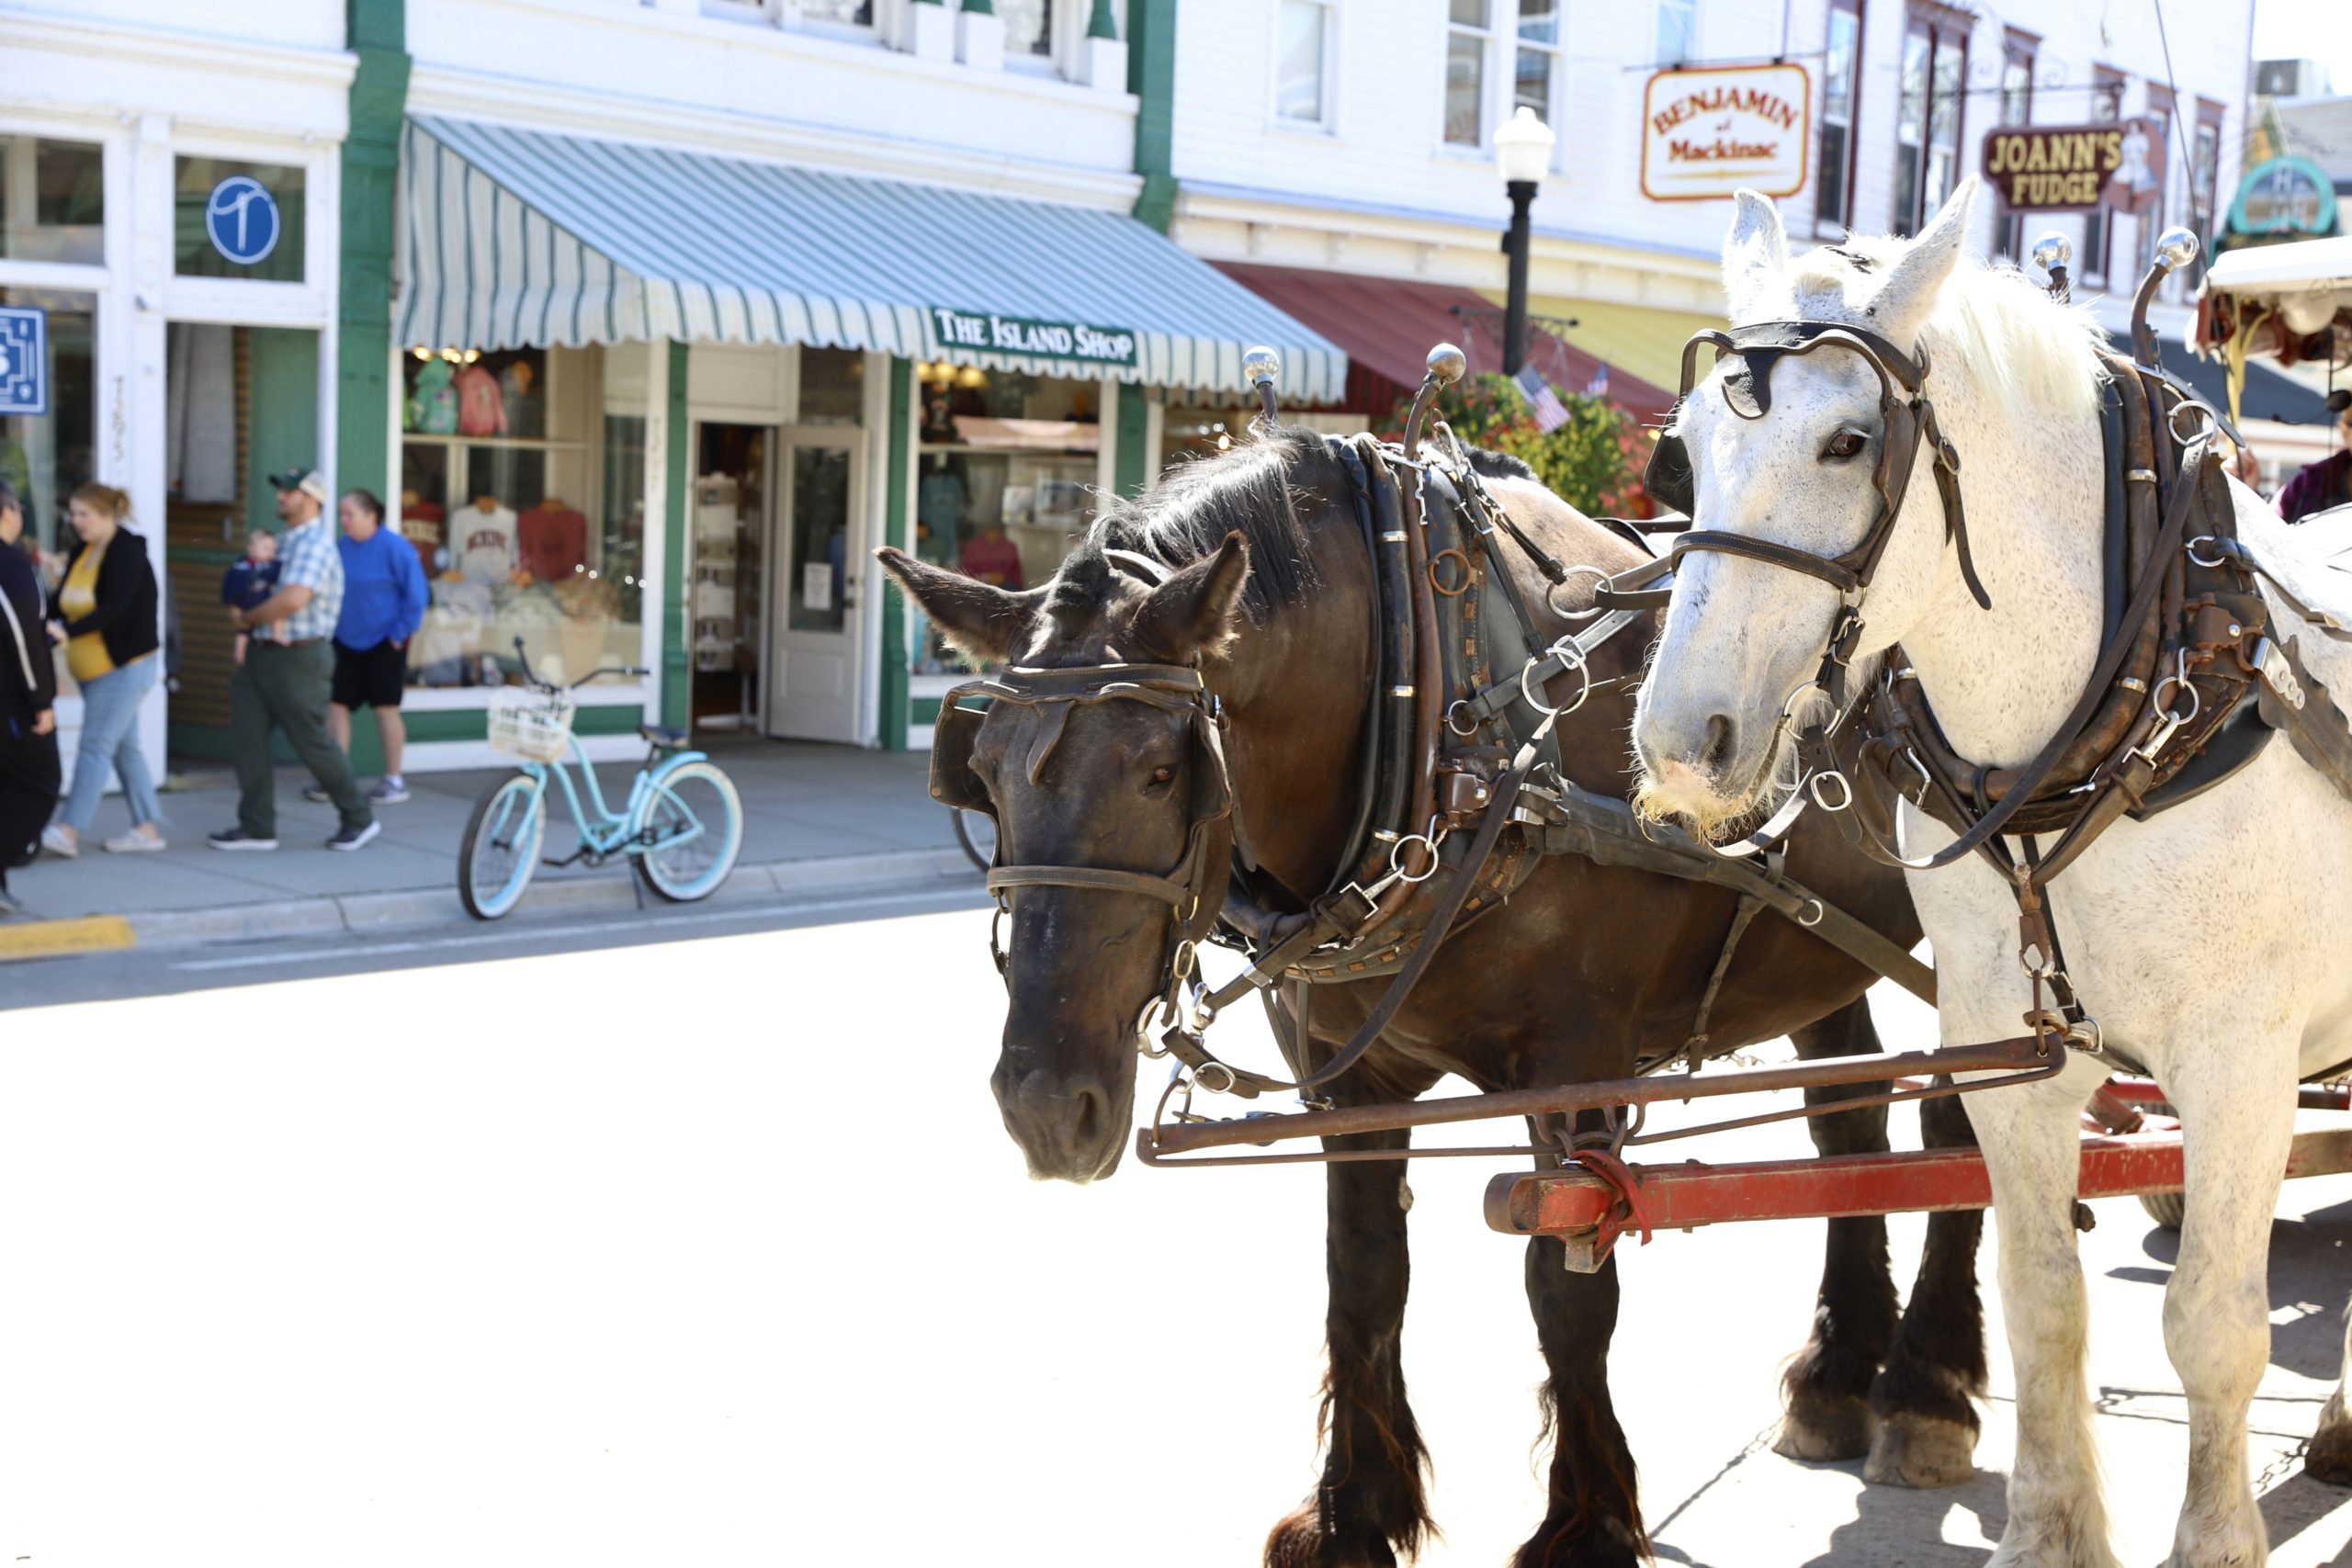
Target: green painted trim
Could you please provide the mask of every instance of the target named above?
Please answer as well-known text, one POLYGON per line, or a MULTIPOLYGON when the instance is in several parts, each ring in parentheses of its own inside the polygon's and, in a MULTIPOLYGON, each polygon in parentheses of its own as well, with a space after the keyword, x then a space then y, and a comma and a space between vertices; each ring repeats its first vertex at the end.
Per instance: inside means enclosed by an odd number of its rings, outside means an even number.
POLYGON ((1088 38, 1116 40, 1118 35, 1111 0, 1093 0, 1088 32, 1088 38))
MULTIPOLYGON (((910 551, 913 544, 908 478, 910 434, 914 410, 911 361, 895 357, 891 362, 888 404, 888 472, 885 483, 884 542, 910 551)), ((910 663, 903 595, 892 584, 882 591, 880 708, 877 738, 883 749, 897 751, 908 749, 910 663)))
MULTIPOLYGON (((319 407, 321 334, 311 328, 247 328, 250 360, 252 438, 248 444, 245 529, 279 530, 274 490, 266 477, 271 473, 319 464, 322 455, 319 407)), ((384 445, 383 427, 379 423, 376 446, 379 455, 384 445)))
POLYGON ((1172 173, 1172 117, 1175 93, 1177 0, 1129 0, 1129 91, 1139 98, 1135 147, 1135 170, 1144 180, 1132 215, 1159 232, 1166 233, 1171 223, 1179 186, 1172 173))
POLYGON ((391 424, 391 286, 396 241, 395 205, 399 147, 412 63, 405 51, 405 0, 346 0, 347 38, 359 63, 348 95, 348 131, 341 154, 341 245, 337 332, 337 388, 334 472, 339 486, 390 493, 393 468, 387 434, 391 424))
POLYGON ((963 14, 987 16, 994 16, 992 0, 963 0, 959 9, 963 14))
POLYGON ((662 599, 663 615, 661 711, 664 724, 682 728, 691 726, 692 675, 687 649, 688 551, 688 448, 692 434, 687 412, 688 345, 683 343, 668 344, 669 371, 665 439, 666 470, 664 514, 665 581, 662 599))
POLYGON ((933 697, 914 698, 911 704, 910 720, 913 725, 935 724, 944 699, 933 697))
POLYGON ((1140 384, 1119 383, 1114 431, 1114 485, 1118 494, 1130 499, 1140 496, 1151 481, 1151 456, 1146 450, 1148 435, 1148 393, 1140 384))

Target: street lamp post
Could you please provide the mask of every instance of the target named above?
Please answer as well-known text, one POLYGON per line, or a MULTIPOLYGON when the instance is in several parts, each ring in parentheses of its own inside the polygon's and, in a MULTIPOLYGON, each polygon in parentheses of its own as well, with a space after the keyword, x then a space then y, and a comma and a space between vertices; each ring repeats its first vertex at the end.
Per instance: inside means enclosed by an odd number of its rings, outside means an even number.
POLYGON ((1521 106, 1511 118, 1497 130, 1492 141, 1512 208, 1512 219, 1504 247, 1509 257, 1509 280, 1503 334, 1503 372, 1515 376, 1523 366, 1526 354, 1530 245, 1530 209, 1555 143, 1555 135, 1528 107, 1521 106))

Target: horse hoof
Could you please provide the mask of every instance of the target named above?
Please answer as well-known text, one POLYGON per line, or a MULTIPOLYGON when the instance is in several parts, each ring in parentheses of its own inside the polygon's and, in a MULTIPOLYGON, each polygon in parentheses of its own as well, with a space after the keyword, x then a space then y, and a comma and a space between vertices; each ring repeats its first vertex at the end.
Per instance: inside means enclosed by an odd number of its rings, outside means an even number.
POLYGON ((1871 1451, 1876 1422, 1865 1401, 1858 1397, 1826 1399, 1807 1396, 1792 1400, 1773 1445, 1774 1451, 1793 1460, 1814 1462, 1841 1461, 1860 1458, 1871 1451))
POLYGON ((1384 1539, 1351 1546, 1324 1534, 1317 1506, 1310 1502, 1278 1522, 1270 1532, 1263 1550, 1263 1568, 1397 1568, 1397 1556, 1384 1539))
POLYGON ((1900 1414, 1887 1417, 1879 1426, 1863 1472, 1867 1482, 1920 1489, 1939 1488, 1960 1484, 1974 1475, 1973 1454, 1976 1435, 1969 1425, 1946 1419, 1900 1414))
POLYGON ((2312 1437, 2305 1454, 2305 1473, 2319 1481, 2336 1486, 2352 1486, 2352 1423, 2324 1427, 2312 1437))

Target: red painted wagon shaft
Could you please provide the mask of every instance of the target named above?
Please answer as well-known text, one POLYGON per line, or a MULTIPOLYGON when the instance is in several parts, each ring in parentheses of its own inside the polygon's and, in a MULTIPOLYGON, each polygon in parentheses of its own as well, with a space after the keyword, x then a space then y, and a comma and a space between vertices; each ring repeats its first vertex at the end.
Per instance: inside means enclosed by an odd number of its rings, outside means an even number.
MULTIPOLYGON (((2352 1086, 2342 1082, 2303 1084, 2299 1089, 2297 1104, 2301 1110, 2352 1110, 2352 1086)), ((2119 1077, 2109 1080, 2107 1088, 2120 1099, 2135 1106, 2167 1103, 2162 1088, 2152 1079, 2141 1077, 2119 1077)))
MULTIPOLYGON (((1138 1151, 1145 1161, 1211 1147, 1261 1145, 1279 1139, 1344 1135, 1489 1119, 1571 1113, 1586 1110, 1904 1078, 1909 1076, 1996 1071, 2033 1072, 2054 1066, 2038 1040, 2024 1037, 1919 1052, 1865 1055, 1785 1066, 1657 1076, 1278 1115, 1159 1125, 1137 1130, 1138 1151)), ((1871 1100, 1843 1100, 1838 1109, 1855 1109, 1871 1100)))
MULTIPOLYGON (((1695 1163, 1635 1168, 1647 1224, 1660 1230, 1770 1219, 1841 1217, 1983 1208, 1990 1204, 1989 1179, 1981 1154, 1966 1148, 1924 1152, 1811 1157, 1718 1166, 1695 1163)), ((1579 1171, 1505 1174, 1489 1182, 1484 1204, 1489 1226, 1505 1234, 1568 1235, 1594 1231, 1609 1219, 1618 1201, 1615 1190, 1595 1176, 1579 1171)), ((2184 1155, 2177 1133, 2083 1138, 2079 1197, 2095 1198, 2180 1190, 2184 1155)), ((2293 1139, 2286 1174, 2290 1179, 2352 1171, 2352 1127, 2301 1130, 2293 1139)))

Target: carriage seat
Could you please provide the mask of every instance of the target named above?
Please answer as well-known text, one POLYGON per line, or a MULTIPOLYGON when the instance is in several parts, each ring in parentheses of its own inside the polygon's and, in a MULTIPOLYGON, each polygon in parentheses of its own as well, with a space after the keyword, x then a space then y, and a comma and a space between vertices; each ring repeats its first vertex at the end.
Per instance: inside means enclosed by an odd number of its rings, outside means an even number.
POLYGON ((684 749, 690 742, 689 732, 685 728, 653 723, 644 723, 639 726, 639 736, 655 747, 672 750, 684 749))

